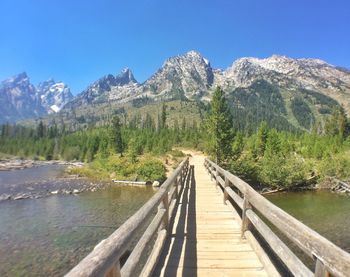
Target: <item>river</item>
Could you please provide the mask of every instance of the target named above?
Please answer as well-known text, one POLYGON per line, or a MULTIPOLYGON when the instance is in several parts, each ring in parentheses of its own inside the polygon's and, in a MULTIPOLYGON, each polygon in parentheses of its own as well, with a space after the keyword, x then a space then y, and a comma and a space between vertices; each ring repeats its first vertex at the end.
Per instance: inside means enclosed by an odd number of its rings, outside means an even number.
MULTIPOLYGON (((37 199, 10 200, 0 202, 0 276, 61 276, 76 264, 91 251, 97 243, 108 236, 143 205, 154 193, 153 187, 119 187, 114 185, 105 189, 94 192, 84 192, 77 195, 54 195, 37 199)), ((6 172, 0 172, 0 186, 4 192, 4 187, 8 188, 20 181, 26 180, 26 186, 35 181, 39 181, 48 177, 57 177, 63 171, 62 167, 50 168, 46 175, 42 167, 6 172)))
MULTIPOLYGON (((338 193, 334 193, 324 190, 318 190, 320 191, 296 192, 279 193, 266 196, 266 198, 282 209, 302 222, 306 225, 334 243, 345 251, 350 252, 350 196, 338 193)), ((309 259, 294 245, 287 241, 287 244, 295 250, 299 257, 301 257, 310 268, 313 268, 314 263, 309 259)))
MULTIPOLYGON (((0 276, 61 276, 76 264, 91 251, 97 243, 108 236, 145 203, 155 192, 151 187, 120 187, 113 185, 105 189, 92 192, 85 192, 75 195, 53 195, 36 199, 8 200, 0 202, 0 276)), ((350 253, 350 196, 321 191, 295 193, 291 192, 270 195, 266 197, 278 206, 350 253)), ((47 166, 15 171, 0 172, 0 194, 11 191, 14 187, 18 190, 30 187, 35 190, 35 184, 39 182, 39 188, 43 190, 42 180, 49 179, 55 181, 55 186, 61 182, 61 177, 64 166, 47 166)), ((45 190, 50 184, 50 180, 45 183, 45 190)), ((68 181, 62 179, 63 183, 68 181)))

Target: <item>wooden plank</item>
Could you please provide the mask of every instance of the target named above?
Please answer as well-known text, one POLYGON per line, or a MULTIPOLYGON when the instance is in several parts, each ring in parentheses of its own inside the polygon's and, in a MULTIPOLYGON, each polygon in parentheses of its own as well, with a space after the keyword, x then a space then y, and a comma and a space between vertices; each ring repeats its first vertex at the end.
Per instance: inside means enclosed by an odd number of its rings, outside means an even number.
POLYGON ((159 232, 158 236, 153 249, 149 257, 148 258, 146 263, 142 270, 141 274, 139 275, 142 277, 146 277, 151 276, 158 261, 162 250, 163 249, 167 233, 168 232, 164 229, 159 232))
POLYGON ((140 228, 153 213, 154 209, 163 199, 167 198, 169 190, 178 176, 183 174, 188 164, 188 158, 185 158, 173 173, 162 185, 156 194, 152 196, 150 200, 148 201, 132 216, 119 228, 106 239, 99 243, 89 255, 85 257, 82 261, 69 272, 65 276, 105 276, 114 265, 119 262, 119 258, 124 254, 135 237, 140 228))
POLYGON ((177 267, 170 267, 163 269, 161 273, 156 276, 164 276, 166 277, 171 276, 188 277, 192 276, 211 277, 218 277, 216 276, 223 277, 262 277, 262 276, 266 277, 266 272, 260 268, 258 269, 223 269, 225 268, 219 269, 199 268, 177 267))
POLYGON ((245 233, 245 237, 247 238, 250 243, 250 244, 257 255, 264 266, 264 268, 270 277, 279 277, 281 276, 279 272, 278 272, 268 256, 264 250, 256 239, 251 232, 252 231, 246 231, 245 233))
POLYGON ((288 268, 292 272, 294 276, 301 277, 310 277, 314 275, 300 260, 272 231, 252 210, 249 210, 246 212, 247 216, 258 231, 264 238, 271 248, 288 268))
POLYGON ((160 262, 157 267, 153 276, 206 276, 210 274, 211 277, 216 276, 267 276, 266 272, 263 268, 263 265, 247 240, 241 238, 240 231, 241 226, 238 220, 238 214, 222 202, 223 193, 215 189, 215 183, 210 181, 203 165, 203 158, 195 156, 189 160, 195 165, 195 184, 188 184, 180 198, 181 200, 174 218, 174 222, 167 248, 165 248, 160 262))
POLYGON ((126 262, 122 268, 121 273, 123 277, 133 276, 135 270, 138 265, 140 259, 146 247, 158 229, 159 225, 160 226, 163 219, 166 214, 166 210, 164 209, 159 209, 157 214, 152 221, 141 238, 136 245, 134 249, 131 253, 126 262))
POLYGON ((333 275, 342 277, 346 277, 350 271, 350 254, 346 252, 322 236, 276 206, 258 193, 244 181, 229 172, 219 168, 210 161, 208 161, 211 166, 218 168, 218 171, 225 172, 227 178, 229 178, 231 183, 242 192, 246 196, 253 207, 257 210, 291 240, 301 249, 312 258, 315 256, 321 259, 326 269, 333 275))

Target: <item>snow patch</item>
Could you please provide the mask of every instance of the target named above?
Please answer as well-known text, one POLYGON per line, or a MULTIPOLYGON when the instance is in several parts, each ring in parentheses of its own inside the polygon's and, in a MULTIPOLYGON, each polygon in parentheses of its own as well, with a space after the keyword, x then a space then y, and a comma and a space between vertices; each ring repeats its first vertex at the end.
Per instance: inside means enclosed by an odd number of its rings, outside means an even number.
POLYGON ((60 109, 57 105, 53 105, 49 107, 56 113, 60 111, 60 109))

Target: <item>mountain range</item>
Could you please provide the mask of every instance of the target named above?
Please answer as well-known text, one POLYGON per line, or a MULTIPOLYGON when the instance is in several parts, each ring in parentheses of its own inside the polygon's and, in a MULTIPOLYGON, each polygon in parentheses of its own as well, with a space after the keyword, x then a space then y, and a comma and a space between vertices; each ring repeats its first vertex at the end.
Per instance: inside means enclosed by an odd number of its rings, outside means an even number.
POLYGON ((239 114, 247 120, 251 118, 283 122, 287 125, 308 129, 317 122, 321 122, 324 117, 330 114, 332 109, 336 106, 343 106, 348 114, 350 110, 350 70, 335 66, 318 59, 294 59, 283 56, 274 55, 266 59, 250 58, 240 58, 225 70, 212 68, 211 63, 195 50, 184 54, 167 59, 159 70, 143 83, 137 82, 131 70, 127 68, 115 76, 111 74, 102 77, 73 98, 69 88, 62 82, 57 83, 52 80, 41 83, 36 87, 29 83, 28 76, 24 73, 4 81, 0 86, 0 102, 4 108, 0 113, 0 122, 11 121, 32 117, 43 116, 47 114, 67 112, 102 105, 121 105, 145 100, 155 102, 178 99, 189 101, 209 102, 215 88, 220 85, 227 95, 234 114, 239 114))
POLYGON ((31 85, 29 78, 25 72, 4 80, 0 85, 0 103, 1 107, 0 112, 0 122, 14 122, 25 119, 38 117, 53 113, 59 112, 63 107, 67 103, 73 99, 73 97, 68 86, 61 82, 56 82, 52 79, 41 83, 37 86, 31 85))

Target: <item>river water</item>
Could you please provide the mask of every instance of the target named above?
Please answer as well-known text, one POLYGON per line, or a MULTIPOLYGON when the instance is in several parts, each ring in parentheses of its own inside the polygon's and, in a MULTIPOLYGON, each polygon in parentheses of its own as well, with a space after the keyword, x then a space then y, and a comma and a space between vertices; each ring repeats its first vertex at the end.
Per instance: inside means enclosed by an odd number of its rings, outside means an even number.
MULTIPOLYGON (((10 200, 0 201, 0 276, 60 276, 64 274, 90 252, 97 243, 108 236, 143 205, 155 192, 151 187, 120 187, 113 185, 106 189, 93 192, 84 192, 77 195, 53 195, 37 199, 10 200)), ((270 195, 266 197, 278 206, 350 253, 350 196, 321 191, 316 192, 284 193, 270 195)), ((59 182, 64 166, 47 166, 16 171, 0 172, 0 193, 7 193, 14 188, 22 190, 29 186, 36 189, 33 183, 48 179, 59 182)))
MULTIPOLYGON (((334 243, 345 251, 350 252, 350 196, 337 193, 334 193, 323 190, 318 191, 298 192, 293 192, 274 194, 265 197, 282 209, 302 222, 306 225, 334 243)), ((305 260, 307 265, 312 268, 312 262, 305 260)), ((305 258, 305 255, 300 255, 301 251, 297 252, 301 258, 305 258)), ((296 246, 290 245, 292 249, 297 250, 296 246)))
MULTIPOLYGON (((76 195, 54 195, 37 199, 11 200, 0 202, 0 276, 61 276, 76 264, 91 251, 97 243, 108 236, 143 205, 155 192, 151 187, 120 187, 113 185, 106 189, 94 192, 86 192, 76 195)), ((27 171, 28 176, 36 176, 35 171, 42 173, 40 179, 47 177, 42 168, 35 168, 17 171, 6 172, 8 179, 4 178, 5 174, 0 174, 0 188, 4 184, 9 183, 13 184, 15 180, 21 179, 27 171)), ((63 168, 58 170, 51 168, 48 172, 50 178, 59 175, 63 168)), ((25 180, 34 181, 29 177, 25 180)))

